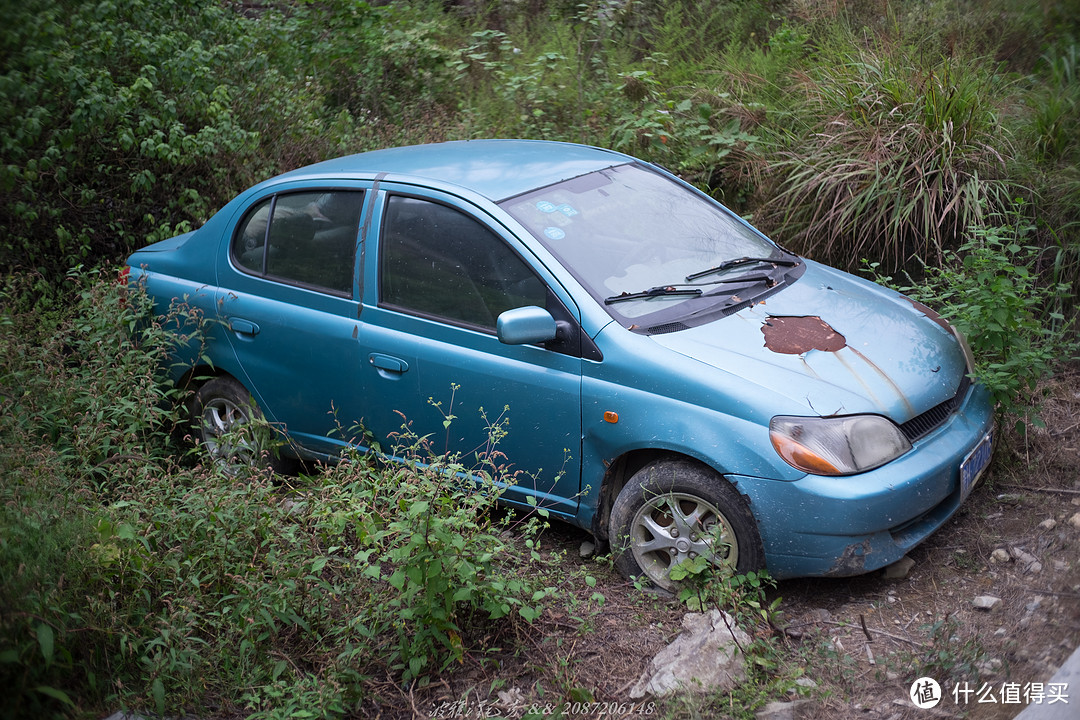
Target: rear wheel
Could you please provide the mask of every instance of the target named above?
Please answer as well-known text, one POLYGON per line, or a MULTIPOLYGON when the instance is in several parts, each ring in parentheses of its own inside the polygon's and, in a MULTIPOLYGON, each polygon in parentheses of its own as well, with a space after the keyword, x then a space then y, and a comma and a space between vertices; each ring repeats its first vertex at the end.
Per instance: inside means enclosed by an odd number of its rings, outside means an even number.
POLYGON ((232 473, 245 466, 253 467, 268 466, 276 470, 284 470, 285 463, 273 455, 275 435, 250 394, 240 383, 230 376, 220 376, 205 383, 196 392, 191 405, 191 426, 198 442, 214 461, 232 473))
POLYGON ((609 530, 618 569, 627 577, 643 576, 655 585, 670 591, 677 590, 678 584, 669 577, 670 568, 685 560, 704 555, 720 573, 741 574, 764 567, 764 554, 754 519, 743 499, 731 484, 711 469, 689 460, 664 460, 648 466, 634 475, 620 493, 612 509, 609 530))

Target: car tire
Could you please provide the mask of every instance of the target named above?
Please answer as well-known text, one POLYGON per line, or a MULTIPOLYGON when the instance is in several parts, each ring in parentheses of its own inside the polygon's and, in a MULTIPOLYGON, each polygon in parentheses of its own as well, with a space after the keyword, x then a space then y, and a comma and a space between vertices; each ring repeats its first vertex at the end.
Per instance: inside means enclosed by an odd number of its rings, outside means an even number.
POLYGON ((200 386, 195 393, 190 406, 190 420, 194 437, 204 451, 228 473, 237 473, 241 467, 267 467, 280 472, 287 469, 287 461, 274 455, 275 435, 251 395, 243 385, 230 376, 224 375, 212 379, 200 386))
POLYGON ((733 486, 712 469, 690 460, 663 460, 645 467, 632 476, 615 501, 610 518, 609 533, 616 566, 624 576, 642 578, 663 589, 674 592, 679 586, 667 576, 671 567, 685 560, 708 552, 713 555, 715 564, 727 573, 742 574, 764 567, 764 552, 754 519, 744 500, 733 486), (709 535, 718 527, 723 547, 718 553, 709 535))

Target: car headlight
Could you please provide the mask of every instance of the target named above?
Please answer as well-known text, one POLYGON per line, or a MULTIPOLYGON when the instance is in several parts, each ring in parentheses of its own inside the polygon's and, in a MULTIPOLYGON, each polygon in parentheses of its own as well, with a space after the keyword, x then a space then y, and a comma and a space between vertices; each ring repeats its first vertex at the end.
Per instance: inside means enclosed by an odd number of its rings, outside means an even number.
POLYGON ((778 454, 790 465, 809 474, 834 476, 855 474, 876 468, 908 452, 913 447, 896 425, 885 417, 874 415, 855 415, 836 417, 811 417, 777 416, 770 421, 770 439, 778 454))

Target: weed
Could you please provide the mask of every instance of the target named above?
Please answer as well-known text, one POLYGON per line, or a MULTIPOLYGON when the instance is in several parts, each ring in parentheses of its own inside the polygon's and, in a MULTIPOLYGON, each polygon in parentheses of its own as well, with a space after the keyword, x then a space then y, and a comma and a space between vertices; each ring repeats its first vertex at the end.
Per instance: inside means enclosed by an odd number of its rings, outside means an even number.
POLYGON ((967 681, 979 685, 980 665, 985 658, 985 653, 976 635, 969 630, 965 630, 950 613, 946 616, 923 628, 929 635, 929 643, 918 659, 920 664, 919 675, 932 677, 940 680, 967 681))
MULTIPOLYGON (((1045 281, 1037 270, 1044 251, 1028 242, 1034 227, 1016 207, 1010 214, 999 216, 1000 225, 970 227, 968 239, 956 252, 949 252, 942 267, 927 267, 922 284, 900 287, 901 291, 936 309, 968 339, 975 357, 973 375, 989 389, 1002 415, 1014 418, 1018 431, 1024 431, 1028 423, 1041 426, 1038 410, 1040 381, 1050 376, 1057 362, 1075 355, 1080 349, 1078 342, 1070 335, 1070 324, 1062 311, 1072 295, 1068 283, 1045 281)), ((879 273, 876 263, 868 266, 879 282, 890 284, 893 278, 879 273)))

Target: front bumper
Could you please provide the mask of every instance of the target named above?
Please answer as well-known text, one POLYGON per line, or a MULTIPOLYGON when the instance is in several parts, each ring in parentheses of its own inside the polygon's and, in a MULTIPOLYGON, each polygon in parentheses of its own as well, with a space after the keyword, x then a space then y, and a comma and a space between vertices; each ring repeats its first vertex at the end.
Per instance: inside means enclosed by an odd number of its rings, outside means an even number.
POLYGON ((960 465, 993 428, 993 409, 986 388, 975 384, 958 410, 941 426, 917 442, 911 452, 873 471, 849 477, 808 476, 789 482, 742 476, 727 476, 748 500, 763 542, 768 570, 773 577, 844 576, 863 574, 893 563, 943 525, 965 500, 960 478, 960 465))

